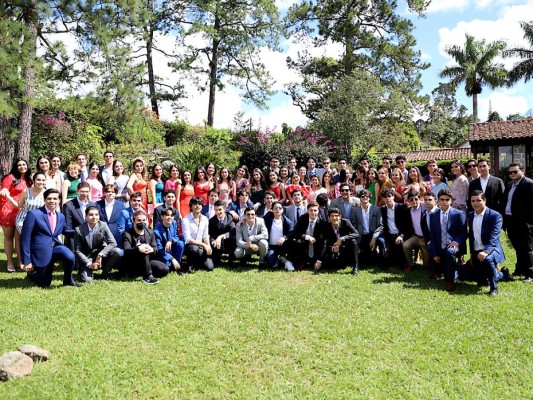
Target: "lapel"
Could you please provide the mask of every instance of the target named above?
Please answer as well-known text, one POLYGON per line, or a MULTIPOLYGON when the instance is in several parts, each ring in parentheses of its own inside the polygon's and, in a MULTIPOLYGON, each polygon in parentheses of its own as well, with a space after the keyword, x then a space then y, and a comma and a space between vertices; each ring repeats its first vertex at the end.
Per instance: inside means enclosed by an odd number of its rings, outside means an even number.
MULTIPOLYGON (((55 232, 52 232, 48 217, 48 215, 47 211, 45 207, 43 207, 43 210, 42 215, 46 225, 48 228, 53 237, 54 233, 55 232)), ((58 220, 57 215, 57 211, 56 213, 56 220, 57 222, 58 220)), ((58 223, 56 222, 56 228, 57 230, 58 223)))
POLYGON ((78 215, 81 219, 81 221, 83 221, 85 220, 85 216, 84 218, 81 208, 81 205, 78 200, 77 198, 73 200, 73 201, 77 202, 73 205, 75 205, 75 209, 78 214, 78 215))

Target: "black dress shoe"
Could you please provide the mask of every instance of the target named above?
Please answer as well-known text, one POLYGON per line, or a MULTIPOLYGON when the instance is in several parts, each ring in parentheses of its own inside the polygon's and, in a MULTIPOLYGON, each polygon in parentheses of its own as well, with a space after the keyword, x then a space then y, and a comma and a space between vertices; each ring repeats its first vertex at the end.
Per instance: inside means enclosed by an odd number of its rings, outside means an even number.
POLYGON ((358 266, 354 266, 353 268, 352 266, 352 270, 351 274, 355 276, 357 276, 359 274, 359 270, 358 266))
POLYGON ((501 270, 502 274, 503 272, 504 280, 508 282, 510 281, 514 281, 514 279, 511 275, 509 269, 506 267, 502 267, 501 270))
POLYGON ((498 289, 492 289, 494 290, 490 290, 488 293, 488 297, 489 296, 493 297, 498 295, 499 291, 498 293, 498 289))
POLYGON ((191 274, 195 273, 195 269, 193 267, 189 267, 186 272, 191 274))

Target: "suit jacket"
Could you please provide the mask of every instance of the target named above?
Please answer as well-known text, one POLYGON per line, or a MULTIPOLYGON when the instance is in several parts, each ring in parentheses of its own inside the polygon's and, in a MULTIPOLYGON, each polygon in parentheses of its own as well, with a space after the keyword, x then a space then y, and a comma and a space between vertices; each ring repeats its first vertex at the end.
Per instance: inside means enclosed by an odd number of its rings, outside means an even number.
POLYGON ((168 229, 168 233, 165 227, 162 222, 157 224, 154 228, 153 232, 155 236, 157 248, 158 253, 160 261, 164 262, 168 265, 170 265, 171 261, 174 257, 169 253, 165 251, 166 242, 170 240, 174 243, 183 242, 183 238, 179 234, 179 225, 177 221, 173 221, 170 225, 168 229))
POLYGON ((122 245, 122 238, 120 233, 118 229, 118 222, 120 215, 121 211, 125 209, 126 207, 125 203, 115 199, 112 211, 110 217, 107 216, 105 209, 105 198, 96 203, 99 209, 100 213, 100 221, 107 223, 107 224, 113 235, 117 244, 120 248, 122 245))
POLYGON ((201 213, 209 219, 212 218, 208 215, 209 209, 210 204, 209 203, 204 205, 203 204, 201 213))
POLYGON ((224 240, 232 236, 236 236, 236 232, 235 223, 232 218, 230 214, 225 214, 221 228, 218 223, 219 221, 216 215, 209 219, 208 231, 210 237, 210 241, 216 240, 220 235, 224 235, 224 240))
POLYGON ((105 257, 112 249, 117 247, 116 241, 110 229, 106 223, 99 220, 95 226, 92 241, 90 240, 89 227, 88 221, 86 222, 75 229, 75 233, 74 237, 75 241, 75 252, 78 265, 88 267, 96 259, 98 255, 105 257))
MULTIPOLYGON (((294 225, 293 223, 287 216, 282 214, 281 219, 282 217, 282 225, 283 235, 284 235, 286 239, 292 235, 294 225)), ((269 236, 270 236, 270 233, 272 226, 274 218, 274 214, 270 211, 264 218, 265 225, 266 225, 269 236)))
MULTIPOLYGON (((74 198, 74 199, 68 202, 63 205, 63 211, 68 229, 73 230, 77 227, 81 225, 85 222, 85 216, 81 208, 79 203, 78 198, 74 198)), ((95 202, 89 201, 88 200, 86 208, 90 206, 97 206, 95 202)))
MULTIPOLYGON (((313 236, 316 240, 313 246, 314 255, 317 260, 321 260, 324 254, 326 246, 325 233, 329 223, 317 217, 317 221, 315 225, 313 236)), ((297 243, 301 243, 305 242, 305 238, 307 230, 309 223, 309 214, 303 214, 300 218, 295 225, 290 240, 297 243)))
MULTIPOLYGON (((533 207, 530 205, 533 198, 533 180, 524 176, 520 181, 514 191, 511 203, 511 213, 514 218, 512 219, 526 223, 533 224, 533 207)), ((503 198, 504 199, 503 206, 504 214, 508 199, 508 198, 512 183, 510 183, 505 190, 503 198)))
MULTIPOLYGON (((481 230, 481 240, 484 246, 484 250, 490 255, 494 255, 494 258, 497 263, 502 263, 505 259, 504 253, 500 241, 500 237, 503 221, 501 214, 489 208, 486 208, 482 221, 481 230)), ((475 215, 475 211, 469 212, 469 219, 468 223, 469 227, 469 244, 471 253, 473 253, 475 248, 474 245, 474 234, 473 223, 475 215)))
MULTIPOLYGON (((450 207, 448 210, 448 224, 447 231, 452 241, 453 241, 459 244, 460 253, 464 254, 466 251, 466 241, 467 233, 466 216, 464 212, 450 207)), ((441 226, 441 210, 438 210, 430 214, 430 241, 427 247, 431 256, 434 257, 440 254, 442 241, 441 226)))
MULTIPOLYGON (((501 179, 491 175, 490 174, 486 189, 484 193, 486 198, 486 207, 490 208, 502 214, 504 211, 505 206, 504 199, 504 193, 505 189, 503 181, 501 179)), ((476 190, 482 190, 480 178, 471 181, 469 185, 469 194, 468 198, 467 205, 469 211, 473 211, 470 200, 472 193, 476 190)))
POLYGON ((34 267, 39 268, 47 266, 51 262, 53 251, 53 247, 64 245, 58 235, 65 234, 72 234, 73 232, 67 228, 64 215, 56 210, 57 220, 54 232, 51 232, 51 230, 46 209, 43 205, 43 207, 33 210, 28 213, 24 222, 21 234, 21 241, 22 261, 25 266, 31 262, 34 267))
POLYGON ((256 214, 258 217, 265 218, 267 215, 272 214, 271 210, 268 210, 265 215, 266 207, 266 205, 262 204, 256 211, 256 214))
POLYGON ((248 226, 246 221, 240 222, 236 227, 236 234, 237 246, 242 248, 246 248, 248 239, 253 243, 257 243, 261 240, 268 240, 268 231, 265 224, 264 219, 256 216, 254 226, 252 231, 252 235, 248 236, 248 226))
MULTIPOLYGON (((341 218, 339 226, 339 235, 342 241, 354 240, 359 241, 359 234, 358 232, 348 219, 341 218)), ((335 231, 331 223, 328 223, 325 232, 326 247, 329 251, 333 245, 337 240, 337 235, 336 237, 335 231)))
MULTIPOLYGON (((289 220, 291 220, 293 224, 296 224, 297 220, 297 208, 293 203, 292 205, 285 207, 284 214, 289 220)), ((302 204, 301 203, 300 208, 301 210, 300 217, 306 213, 307 213, 306 207, 302 204)))
MULTIPOLYGON (((374 205, 369 205, 369 232, 375 239, 379 236, 383 230, 382 218, 380 208, 374 205)), ((360 237, 362 237, 364 228, 363 223, 363 211, 362 207, 356 207, 353 211, 355 216, 353 225, 358 232, 360 237)))
MULTIPOLYGON (((236 201, 234 201, 229 204, 226 210, 226 213, 230 213, 228 212, 233 211, 237 214, 238 214, 241 219, 245 217, 241 214, 240 201, 238 200, 236 201)), ((255 205, 249 200, 248 199, 247 207, 252 207, 255 205)))
MULTIPOLYGON (((162 218, 161 216, 164 210, 165 212, 169 207, 168 208, 164 202, 163 204, 159 206, 154 209, 153 220, 153 224, 154 228, 160 223, 162 222, 162 218)), ((179 219, 179 215, 178 211, 175 207, 171 207, 174 211, 176 220, 179 219)))
POLYGON ((329 208, 338 208, 342 217, 350 220, 353 224, 355 220, 355 216, 354 209, 360 205, 360 200, 356 197, 350 196, 349 202, 350 204, 349 213, 347 214, 344 207, 344 202, 341 195, 330 202, 329 208))
MULTIPOLYGON (((411 237, 414 233, 411 216, 408 208, 403 204, 399 203, 395 203, 394 208, 395 224, 398 229, 400 234, 404 235, 404 241, 411 237)), ((389 230, 388 221, 387 206, 381 206, 381 212, 383 228, 383 233, 387 235, 390 234, 389 230)))

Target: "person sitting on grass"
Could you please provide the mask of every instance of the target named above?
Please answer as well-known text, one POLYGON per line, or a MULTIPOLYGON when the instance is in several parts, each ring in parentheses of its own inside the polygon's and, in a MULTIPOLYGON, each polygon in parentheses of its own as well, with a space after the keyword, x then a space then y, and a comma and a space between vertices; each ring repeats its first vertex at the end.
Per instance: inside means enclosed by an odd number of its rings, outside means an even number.
POLYGON ((255 207, 247 207, 245 211, 245 221, 239 223, 236 228, 236 233, 237 247, 235 251, 235 256, 237 259, 241 259, 252 254, 259 254, 259 267, 266 267, 266 256, 268 249, 268 232, 263 219, 256 216, 255 207))
POLYGON ((122 250, 118 248, 112 232, 106 223, 100 220, 100 213, 98 207, 94 206, 90 206, 86 208, 86 222, 75 229, 75 234, 74 238, 75 246, 75 250, 80 280, 86 283, 92 282, 93 278, 100 279, 109 279, 111 271, 118 266, 119 261, 122 254, 122 250), (102 273, 96 277, 92 272, 101 269, 102 273))
POLYGON ((154 232, 148 228, 148 219, 146 214, 142 209, 133 213, 133 227, 123 233, 124 258, 123 267, 128 270, 123 271, 130 277, 142 276, 142 282, 146 284, 157 284, 160 282, 153 276, 161 277, 166 276, 169 272, 169 268, 162 262, 158 260, 157 249, 157 245, 154 232))
MULTIPOLYGON (((154 231, 158 252, 158 257, 159 261, 164 262, 168 267, 173 269, 178 275, 182 275, 181 264, 185 245, 183 240, 179 234, 179 223, 174 219, 178 211, 172 206, 163 210, 161 214, 161 222, 154 227, 154 231)), ((175 199, 175 195, 169 197, 175 199)))

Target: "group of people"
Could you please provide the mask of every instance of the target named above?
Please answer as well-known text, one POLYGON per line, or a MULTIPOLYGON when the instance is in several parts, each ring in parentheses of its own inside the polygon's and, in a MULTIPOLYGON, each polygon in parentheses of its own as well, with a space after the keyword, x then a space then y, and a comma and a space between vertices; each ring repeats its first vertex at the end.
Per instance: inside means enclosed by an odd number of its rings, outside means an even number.
POLYGON ((360 266, 377 265, 386 268, 396 264, 410 273, 420 260, 432 279, 444 278, 447 290, 454 291, 456 279, 473 279, 480 285, 489 285, 491 295, 498 294, 497 281, 513 279, 508 269, 500 265, 505 260, 499 234, 505 229, 517 254, 515 276, 523 275, 527 282, 533 281, 533 258, 531 250, 533 215, 527 200, 533 193, 533 181, 525 176, 521 163, 512 163, 509 168, 511 183, 506 189, 501 179, 490 175, 489 160, 468 160, 466 167, 458 160, 451 164, 453 181, 449 183, 434 159, 427 162, 428 175, 423 176, 417 167, 408 168, 405 157, 384 158, 379 168, 373 168, 365 157, 351 174, 346 159, 339 159, 335 169, 329 158, 322 159, 320 169, 312 156, 299 169, 295 158, 282 167, 279 158, 272 156, 268 167, 249 170, 245 165, 238 166, 235 179, 228 168, 217 169, 212 163, 182 173, 177 166, 153 165, 148 179, 146 163, 139 157, 132 162, 132 174, 127 175, 121 162, 108 150, 101 165, 94 161, 88 164, 85 154, 79 154, 63 174, 59 157, 39 157, 36 171, 32 176, 27 161, 17 158, 10 173, 4 177, 0 194, 0 224, 4 231, 4 247, 9 271, 15 271, 13 254, 17 252, 20 265, 38 286, 50 286, 55 262, 61 260, 64 268, 64 284, 78 286, 72 271, 77 271, 79 280, 108 279, 115 275, 141 276, 144 283, 153 284, 173 270, 180 274, 203 268, 211 272, 226 254, 229 263, 248 263, 256 253, 261 268, 284 268, 289 271, 351 268, 352 275, 358 275, 360 266), (470 243, 470 262, 465 262, 467 239, 470 243))

